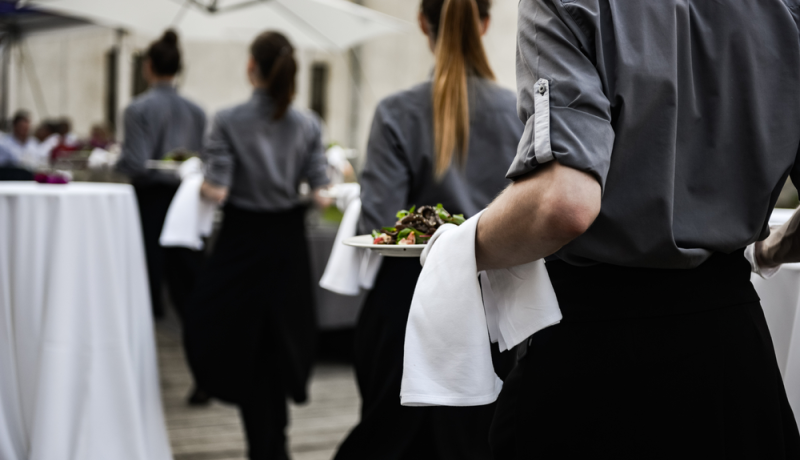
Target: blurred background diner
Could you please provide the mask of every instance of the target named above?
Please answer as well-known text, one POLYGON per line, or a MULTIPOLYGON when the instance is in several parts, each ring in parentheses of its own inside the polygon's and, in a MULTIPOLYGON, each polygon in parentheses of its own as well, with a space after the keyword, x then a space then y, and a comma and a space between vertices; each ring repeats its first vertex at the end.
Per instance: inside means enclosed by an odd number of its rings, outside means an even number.
MULTIPOLYGON (((264 277, 264 286, 291 286, 299 294, 281 293, 282 302, 308 308, 305 348, 291 356, 264 352, 266 332, 259 329, 229 348, 275 367, 293 359, 312 367, 306 404, 291 404, 277 422, 249 416, 250 430, 289 423, 287 453, 296 460, 331 459, 359 421, 362 407, 353 366, 355 331, 368 290, 345 292, 319 287, 345 212, 360 190, 356 184, 366 168, 369 194, 391 185, 391 170, 369 174, 369 144, 382 134, 372 127, 380 102, 389 96, 406 103, 421 95, 401 91, 434 77, 436 35, 429 14, 421 22, 419 0, 0 0, 0 319, 0 459, 55 458, 62 451, 76 452, 74 459, 227 460, 247 458, 248 416, 240 400, 219 396, 241 410, 196 387, 185 354, 182 322, 192 304, 207 306, 226 296, 246 302, 271 295, 257 289, 239 290, 235 270, 244 269, 264 277), (275 135, 267 121, 249 131, 228 109, 251 99, 272 80, 254 70, 252 42, 267 29, 285 35, 294 65, 290 118, 319 132, 308 137, 320 167, 289 167, 268 186, 256 186, 268 176, 275 135), (308 266, 293 267, 299 275, 287 280, 258 267, 259 260, 234 267, 207 263, 217 247, 240 254, 255 246, 264 264, 307 252, 308 266), (228 202, 226 210, 213 206, 190 216, 169 210, 183 186, 195 179, 209 201, 228 202), (240 140, 264 148, 243 173, 240 140), (220 236, 227 215, 239 215, 228 234, 220 236), (182 218, 188 224, 166 237, 166 227, 182 218), (269 213, 287 213, 292 222, 263 217, 269 213), (192 289, 203 268, 203 289, 192 289), (232 279, 220 280, 220 266, 232 279)), ((483 11, 492 8, 482 38, 487 70, 482 107, 494 107, 512 126, 494 130, 479 126, 470 146, 470 167, 500 175, 494 181, 449 179, 453 183, 439 191, 433 170, 415 171, 432 191, 424 199, 452 201, 453 211, 474 214, 500 190, 522 126, 514 116, 517 3, 480 1, 483 11), (496 136, 505 146, 498 164, 478 168, 489 160, 471 149, 489 145, 496 136), (472 186, 480 196, 456 196, 472 186)), ((800 268, 757 287, 773 313, 765 306, 785 379, 793 403, 800 404, 800 354, 789 346, 800 327, 800 268)), ((200 320, 201 335, 212 338, 215 326, 247 327, 248 317, 261 318, 250 304, 235 322, 221 315, 200 320)), ((395 215, 413 190, 404 190, 405 197, 373 201, 372 218, 395 215)), ((797 208, 797 191, 788 179, 777 207, 797 208)), ((385 268, 415 266, 401 281, 413 282, 420 268, 408 260, 385 268)), ((354 452, 364 448, 356 438, 370 432, 362 426, 349 443, 354 452)), ((274 386, 260 403, 277 406, 274 386)), ((424 135, 433 151, 432 125, 424 135)), ((392 280, 383 282, 383 295, 392 290, 392 280)), ((405 297, 397 302, 400 310, 409 306, 405 297)), ((259 280, 250 278, 246 287, 255 288, 259 280)), ((775 223, 787 217, 777 211, 775 223)))

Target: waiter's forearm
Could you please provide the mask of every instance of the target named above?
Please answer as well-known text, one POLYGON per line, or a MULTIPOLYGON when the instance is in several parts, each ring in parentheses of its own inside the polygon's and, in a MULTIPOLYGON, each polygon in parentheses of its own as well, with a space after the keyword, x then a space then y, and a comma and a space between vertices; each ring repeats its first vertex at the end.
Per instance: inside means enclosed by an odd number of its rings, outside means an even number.
POLYGON ((789 263, 800 262, 800 212, 795 212, 791 219, 776 230, 774 230, 766 240, 757 244, 757 250, 756 252, 759 266, 763 268, 769 268, 774 267, 783 263, 789 263))
POLYGON ((529 176, 514 183, 501 194, 483 213, 478 225, 476 240, 476 253, 479 270, 502 268, 524 264, 553 254, 566 244, 581 235, 587 230, 599 213, 602 194, 600 184, 593 176, 553 161, 542 166, 529 176))

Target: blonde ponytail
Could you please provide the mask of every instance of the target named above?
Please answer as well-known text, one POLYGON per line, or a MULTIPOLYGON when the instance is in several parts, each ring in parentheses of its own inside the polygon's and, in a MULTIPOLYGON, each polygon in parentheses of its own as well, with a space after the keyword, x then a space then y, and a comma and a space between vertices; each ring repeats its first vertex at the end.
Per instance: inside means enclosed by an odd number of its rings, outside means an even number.
MULTIPOLYGON (((435 176, 440 179, 452 165, 454 155, 460 165, 466 164, 469 141, 470 125, 467 79, 468 73, 473 73, 480 77, 493 80, 494 76, 488 61, 481 39, 481 15, 476 0, 445 0, 442 6, 435 51, 436 65, 433 81, 433 100, 435 155, 435 176)), ((425 11, 425 2, 423 2, 423 14, 425 11)))

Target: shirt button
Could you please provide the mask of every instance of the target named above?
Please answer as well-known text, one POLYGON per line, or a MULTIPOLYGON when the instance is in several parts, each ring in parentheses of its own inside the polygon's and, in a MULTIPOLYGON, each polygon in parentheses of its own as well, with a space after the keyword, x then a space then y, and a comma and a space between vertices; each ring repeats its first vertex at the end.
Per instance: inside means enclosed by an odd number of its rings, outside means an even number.
POLYGON ((540 85, 539 89, 539 93, 540 95, 544 95, 546 91, 546 89, 544 85, 540 85))

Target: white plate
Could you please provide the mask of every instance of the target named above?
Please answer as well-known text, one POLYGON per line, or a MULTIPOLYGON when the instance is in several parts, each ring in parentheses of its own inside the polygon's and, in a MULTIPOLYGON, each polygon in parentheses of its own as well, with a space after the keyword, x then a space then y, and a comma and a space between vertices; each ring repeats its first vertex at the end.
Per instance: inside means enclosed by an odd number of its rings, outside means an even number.
POLYGON ((173 171, 177 172, 183 162, 174 161, 170 160, 147 160, 146 167, 151 170, 173 171))
POLYGON ((389 257, 409 257, 407 258, 419 257, 426 245, 381 245, 373 244, 374 238, 370 235, 362 235, 344 239, 343 244, 354 247, 371 249, 379 254, 389 257))

